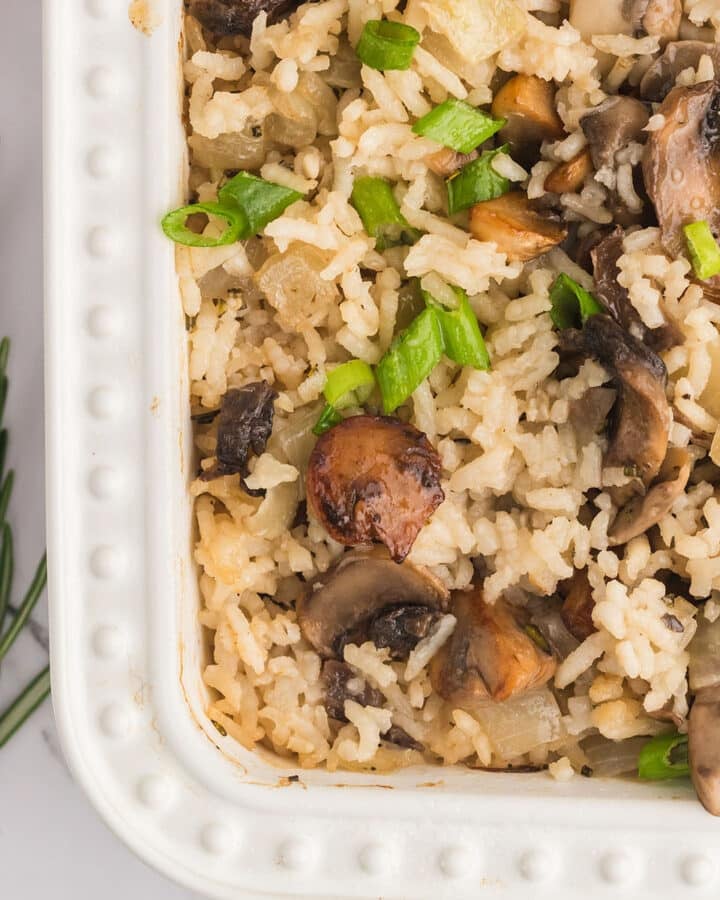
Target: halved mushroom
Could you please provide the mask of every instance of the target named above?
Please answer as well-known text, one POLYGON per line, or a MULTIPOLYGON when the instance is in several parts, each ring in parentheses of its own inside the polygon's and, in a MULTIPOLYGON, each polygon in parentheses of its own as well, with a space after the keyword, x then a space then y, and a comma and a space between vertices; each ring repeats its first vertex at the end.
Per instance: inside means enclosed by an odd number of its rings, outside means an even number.
MULTIPOLYGON (((687 251, 682 227, 689 222, 706 220, 714 234, 720 233, 720 87, 717 82, 711 81, 688 87, 677 87, 671 91, 658 109, 658 113, 664 116, 664 125, 650 135, 643 155, 643 173, 647 192, 654 205, 660 227, 663 246, 674 259, 687 251)), ((703 282, 703 289, 711 299, 720 300, 720 275, 703 282)))
POLYGON ((699 799, 708 812, 714 815, 720 815, 720 686, 712 686, 698 691, 690 712, 688 730, 688 747, 691 777, 699 799))
POLYGON ((690 475, 691 463, 687 450, 683 448, 669 448, 656 482, 648 490, 644 496, 635 496, 620 510, 608 532, 611 546, 623 544, 646 531, 668 513, 676 499, 683 493, 690 475))
POLYGON ((447 604, 448 594, 442 583, 426 570, 407 563, 397 564, 382 553, 357 551, 344 555, 332 569, 309 582, 297 605, 298 622, 303 634, 321 656, 342 658, 344 646, 349 643, 361 644, 372 639, 378 647, 388 647, 393 658, 406 658, 408 654, 440 618, 447 604))
POLYGON ((285 17, 300 5, 300 0, 190 0, 189 12, 208 30, 220 35, 228 35, 243 34, 249 38, 256 17, 263 12, 268 13, 268 24, 274 23, 285 17))
POLYGON ((607 315, 595 315, 588 319, 581 334, 581 341, 586 351, 595 358, 611 373, 618 395, 612 414, 605 464, 630 469, 648 485, 656 476, 666 455, 671 416, 665 392, 667 373, 664 363, 656 354, 627 332, 607 315))
POLYGON ((394 560, 399 563, 408 555, 419 532, 445 497, 440 484, 441 463, 438 455, 423 433, 412 426, 392 417, 361 415, 346 419, 320 437, 310 457, 307 473, 307 497, 311 508, 333 539, 349 546, 379 541, 385 544, 394 560))
POLYGON ((567 235, 567 230, 559 221, 548 213, 540 212, 533 207, 525 194, 518 192, 511 192, 495 199, 482 202, 473 206, 470 212, 470 231, 474 237, 481 241, 491 241, 512 260, 527 261, 541 255, 561 243, 567 235))
POLYGON ((560 586, 560 592, 563 596, 563 604, 561 610, 562 621, 573 636, 580 641, 584 640, 597 630, 593 622, 592 613, 595 603, 592 594, 592 588, 589 581, 586 569, 574 571, 574 575, 560 586))
POLYGON ((491 109, 493 117, 506 119, 507 123, 500 132, 500 139, 511 144, 513 148, 521 148, 526 145, 538 144, 545 140, 560 140, 565 134, 563 123, 558 115, 555 102, 555 91, 552 83, 533 75, 517 74, 509 79, 499 90, 494 97, 491 109))
POLYGON ((481 589, 476 589, 454 593, 452 603, 452 613, 457 617, 457 624, 451 637, 435 656, 430 665, 430 675, 433 687, 442 698, 461 706, 489 699, 501 701, 544 685, 555 672, 556 662, 553 656, 542 649, 520 624, 512 607, 501 598, 493 604, 485 603, 481 589))
POLYGON ((720 45, 697 40, 677 41, 668 44, 661 56, 654 60, 645 73, 640 83, 640 94, 645 99, 660 103, 675 85, 677 77, 681 72, 689 68, 696 69, 705 54, 711 57, 716 75, 720 75, 720 45))
POLYGON ((594 166, 597 170, 614 165, 616 153, 632 141, 641 141, 645 138, 643 131, 649 120, 649 113, 645 104, 631 96, 617 95, 608 98, 581 118, 580 125, 586 137, 594 166))
POLYGON ((558 194, 578 191, 582 186, 586 178, 593 170, 591 155, 589 149, 585 148, 569 160, 558 165, 546 178, 544 184, 544 189, 549 192, 558 194))
POLYGON ((426 157, 425 162, 429 169, 436 174, 445 178, 449 177, 469 163, 476 159, 479 155, 477 150, 474 150, 469 153, 465 154, 460 153, 449 148, 443 148, 426 157))

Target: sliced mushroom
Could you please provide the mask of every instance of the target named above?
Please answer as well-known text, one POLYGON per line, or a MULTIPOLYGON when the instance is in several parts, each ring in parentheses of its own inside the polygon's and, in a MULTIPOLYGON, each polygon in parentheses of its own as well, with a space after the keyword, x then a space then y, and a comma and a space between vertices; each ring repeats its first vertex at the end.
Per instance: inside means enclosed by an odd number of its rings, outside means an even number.
POLYGON ((561 616, 565 625, 572 635, 580 641, 584 640, 597 630, 593 622, 592 614, 595 603, 592 594, 592 588, 589 581, 586 569, 575 571, 572 577, 561 586, 560 593, 564 595, 561 616))
POLYGON ((440 482, 440 458, 423 433, 396 418, 362 415, 346 419, 320 437, 310 457, 307 474, 307 495, 310 506, 333 539, 349 546, 379 541, 385 544, 394 560, 399 563, 407 556, 419 532, 445 497, 440 482))
POLYGON ((578 191, 582 186, 587 176, 593 171, 592 158, 589 150, 585 148, 569 160, 558 165, 547 177, 544 183, 544 189, 549 192, 558 194, 578 191))
POLYGON ((648 485, 657 475, 666 455, 671 416, 665 392, 667 373, 664 363, 656 354, 632 336, 607 315, 595 315, 588 319, 581 334, 582 343, 586 351, 595 358, 611 373, 618 395, 613 411, 605 464, 630 469, 648 485))
POLYGON ((268 13, 268 24, 272 24, 287 16, 300 5, 300 0, 190 0, 189 12, 208 30, 220 35, 228 35, 243 34, 249 38, 256 17, 263 12, 268 13))
POLYGON ((569 414, 568 418, 575 432, 579 446, 585 446, 597 440, 597 436, 604 430, 609 414, 616 400, 616 393, 615 389, 598 386, 588 389, 580 398, 570 401, 569 414))
POLYGON ((443 148, 426 157, 425 162, 429 169, 438 175, 445 178, 449 177, 469 163, 476 159, 479 155, 477 150, 464 154, 460 153, 449 148, 443 148))
POLYGON ((691 464, 688 452, 683 448, 669 448, 656 483, 650 487, 645 495, 632 498, 618 513, 608 532, 611 545, 625 544, 633 538, 645 532, 667 514, 675 501, 683 492, 689 479, 691 464))
POLYGON ((708 812, 714 815, 720 815, 720 687, 716 686, 702 689, 697 693, 689 715, 688 738, 688 746, 691 777, 699 799, 708 812))
POLYGON ((712 60, 716 76, 720 75, 720 45, 697 40, 669 42, 661 56, 654 60, 645 73, 640 83, 640 94, 645 99, 660 103, 675 85, 677 77, 681 72, 689 68, 696 69, 703 55, 708 55, 712 60))
POLYGON ((361 678, 356 675, 350 666, 343 662, 330 659, 324 662, 321 673, 321 682, 324 698, 324 705, 329 716, 339 721, 347 721, 344 709, 345 700, 353 700, 363 706, 382 707, 385 701, 384 695, 378 690, 371 687, 361 678))
POLYGON ((524 193, 512 192, 495 199, 476 204, 470 211, 470 231, 474 237, 481 241, 492 241, 511 259, 526 261, 541 255, 561 243, 567 235, 567 231, 558 220, 547 213, 536 211, 524 193))
MULTIPOLYGON (((258 381, 240 388, 228 390, 222 399, 221 407, 217 420, 216 464, 201 473, 201 480, 208 481, 225 475, 238 474, 243 478, 249 474, 248 461, 251 454, 260 455, 264 451, 273 428, 274 414, 274 401, 277 395, 266 381, 258 381)), ((245 491, 253 496, 261 495, 264 491, 252 491, 244 484, 245 491)))
POLYGON ((608 98, 581 118, 580 125, 586 137, 594 166, 597 170, 614 165, 616 153, 632 141, 642 141, 644 137, 643 131, 649 120, 649 113, 645 104, 631 96, 617 95, 608 98))
POLYGON ((425 570, 406 563, 398 564, 379 553, 354 552, 344 555, 333 569, 309 582, 297 605, 298 622, 305 637, 323 658, 342 657, 345 643, 361 644, 371 638, 372 633, 384 635, 393 656, 406 656, 439 618, 447 604, 448 594, 441 582, 425 570), (388 629, 387 616, 394 613, 393 628, 388 629))
POLYGON ((507 123, 500 132, 501 140, 508 142, 515 148, 521 148, 526 145, 538 144, 545 140, 560 140, 565 134, 563 123, 558 115, 555 102, 555 91, 552 83, 533 75, 518 74, 509 79, 498 91, 494 97, 491 109, 493 116, 506 119, 507 123))
POLYGON ((481 589, 454 593, 451 612, 457 617, 457 624, 451 637, 435 656, 430 665, 430 674, 433 687, 443 698, 461 706, 488 699, 501 701, 543 685, 555 674, 556 662, 553 656, 542 649, 528 634, 518 621, 512 608, 505 600, 499 599, 492 605, 485 602, 481 589))
POLYGON ((595 284, 594 293, 614 319, 627 331, 657 353, 683 342, 683 335, 678 326, 669 321, 664 325, 654 329, 647 328, 631 301, 628 290, 620 284, 618 279, 620 272, 618 261, 624 252, 623 245, 625 234, 621 228, 617 228, 600 241, 591 251, 595 284))
MULTIPOLYGON (((717 82, 706 82, 693 86, 676 88, 669 93, 657 111, 664 116, 664 125, 650 135, 643 155, 643 173, 647 192, 654 205, 660 227, 663 246, 673 258, 687 251, 682 227, 691 221, 706 220, 714 234, 720 233, 720 88, 717 82)), ((720 299, 720 275, 703 282, 704 291, 713 299, 720 299)))

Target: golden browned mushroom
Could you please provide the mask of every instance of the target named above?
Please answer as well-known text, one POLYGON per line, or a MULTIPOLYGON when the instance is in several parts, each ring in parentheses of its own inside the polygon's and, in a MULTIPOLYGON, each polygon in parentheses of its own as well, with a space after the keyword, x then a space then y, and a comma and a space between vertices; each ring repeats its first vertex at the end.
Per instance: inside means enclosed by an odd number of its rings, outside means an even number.
POLYGON ((561 586, 560 593, 564 595, 561 611, 562 621, 573 636, 580 641, 584 640, 596 631, 592 618, 594 603, 592 592, 586 569, 576 570, 571 578, 561 586))
POLYGON ((332 569, 311 581, 297 603, 298 622, 305 637, 323 658, 342 657, 345 643, 361 644, 369 639, 379 647, 388 647, 393 658, 405 658, 420 640, 427 635, 441 616, 448 600, 448 594, 442 583, 426 570, 407 563, 396 564, 383 553, 357 551, 346 554, 332 569))
POLYGON ((586 178, 593 170, 592 158, 589 150, 585 148, 569 160, 558 165, 547 177, 544 183, 545 190, 554 193, 576 192, 581 188, 586 178))
POLYGON ((611 546, 623 544, 646 531, 668 513, 676 499, 683 493, 689 478, 691 467, 690 456, 685 448, 669 448, 656 482, 648 490, 644 496, 635 496, 620 510, 608 532, 611 546))
MULTIPOLYGON (((660 227, 663 246, 674 258, 687 251, 682 227, 691 221, 706 220, 714 234, 720 233, 720 88, 717 82, 711 81, 688 87, 677 87, 668 94, 658 110, 665 120, 661 128, 650 135, 643 155, 643 174, 647 192, 654 205, 660 227)), ((720 275, 703 282, 703 289, 713 299, 720 299, 720 275)))
POLYGON ((464 154, 460 153, 449 148, 443 148, 426 157, 425 160, 427 167, 436 174, 445 178, 449 177, 469 163, 476 159, 479 155, 477 150, 464 154))
POLYGON ((649 121, 649 113, 645 104, 633 97, 616 95, 608 98, 581 118, 580 124, 587 140, 593 164, 597 170, 614 165, 616 153, 632 141, 640 141, 644 138, 643 130, 649 121))
POLYGON ((474 237, 481 241, 493 241, 510 259, 526 261, 541 255, 561 243, 567 235, 567 231, 558 220, 547 213, 536 211, 524 193, 512 192, 495 199, 482 202, 473 206, 470 212, 470 231, 474 237))
POLYGON ((697 69, 703 55, 707 55, 711 58, 716 74, 720 74, 720 44, 696 40, 669 42, 662 55, 654 60, 645 73, 640 83, 640 94, 645 99, 660 103, 675 85, 677 77, 682 71, 689 68, 697 69))
POLYGON ((256 17, 263 12, 268 12, 268 24, 274 23, 288 15, 300 5, 300 0, 190 0, 190 12, 208 30, 221 35, 243 34, 249 37, 256 17))
POLYGON ((559 140, 565 135, 564 127, 556 109, 554 88, 552 83, 533 75, 518 74, 509 79, 495 95, 491 109, 493 116, 506 119, 507 123, 500 132, 501 140, 509 142, 514 148, 529 144, 538 144, 544 140, 559 140))
POLYGON ((630 470, 648 484, 657 476, 666 454, 671 416, 665 392, 667 373, 664 363, 656 354, 632 336, 607 315, 595 315, 588 319, 582 331, 582 342, 586 351, 595 358, 611 373, 618 395, 613 411, 605 464, 630 470))
POLYGON ((518 622, 512 609, 502 598, 494 604, 485 603, 481 589, 468 590, 453 594, 451 612, 458 620, 450 640, 437 652, 430 665, 430 674, 433 687, 443 698, 461 706, 488 699, 500 701, 544 685, 555 672, 556 662, 553 656, 542 649, 518 622))
POLYGON ((379 541, 385 544, 394 560, 399 563, 408 555, 417 535, 444 498, 440 482, 441 466, 439 456, 422 432, 396 418, 362 415, 346 419, 320 437, 310 457, 307 474, 307 496, 310 507, 333 539, 349 546, 379 541))
POLYGON ((713 815, 720 815, 720 686, 716 685, 698 690, 690 712, 688 730, 688 747, 691 777, 699 799, 705 808, 713 815))

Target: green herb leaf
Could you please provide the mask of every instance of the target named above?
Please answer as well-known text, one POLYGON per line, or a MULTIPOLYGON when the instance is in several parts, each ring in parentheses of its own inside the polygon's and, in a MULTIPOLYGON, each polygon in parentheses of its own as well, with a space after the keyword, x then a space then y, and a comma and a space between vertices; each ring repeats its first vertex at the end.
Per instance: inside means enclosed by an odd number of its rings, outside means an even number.
POLYGON ((460 153, 469 153, 492 136, 506 124, 506 119, 497 119, 461 100, 451 98, 440 104, 418 120, 413 126, 413 132, 431 139, 460 153))
POLYGON ((46 584, 47 578, 47 564, 46 557, 44 554, 37 568, 32 582, 26 593, 21 605, 7 630, 0 638, 0 662, 4 658, 28 619, 40 596, 46 584))
POLYGON ((14 561, 12 532, 9 524, 5 522, 2 527, 2 536, 0 544, 0 634, 2 631, 9 603, 14 571, 14 561))
POLYGON ((360 216, 368 236, 376 238, 376 248, 380 251, 397 244, 413 244, 419 239, 420 232, 410 227, 400 210, 389 183, 385 179, 367 176, 355 179, 350 201, 360 216))
POLYGON ((259 233, 269 223, 281 215, 290 205, 304 196, 299 192, 241 171, 226 183, 218 193, 218 199, 224 208, 238 209, 245 218, 245 225, 240 235, 240 239, 246 239, 259 233))
POLYGON ((225 206, 219 203, 198 203, 177 209, 167 214, 162 221, 162 227, 167 237, 179 244, 196 247, 217 247, 231 244, 239 240, 248 227, 246 217, 239 208, 225 206), (200 213, 223 219, 227 224, 227 228, 218 237, 211 237, 196 233, 189 229, 186 224, 188 217, 200 213))
POLYGON ((555 280, 550 289, 550 296, 552 307, 550 314, 553 322, 559 329, 574 328, 580 328, 590 316, 604 312, 603 307, 596 298, 582 287, 565 273, 561 273, 555 280))
POLYGON ((688 735, 675 733, 657 736, 643 746, 638 759, 638 774, 640 778, 647 780, 663 780, 687 776, 690 772, 688 756, 688 735))
POLYGON ((391 413, 407 400, 413 392, 428 376, 440 360, 444 350, 443 335, 435 309, 426 309, 412 323, 407 330, 396 338, 376 367, 376 375, 382 395, 385 414, 391 413))
POLYGON ((4 523, 6 516, 9 503, 11 496, 14 483, 14 471, 9 469, 0 488, 0 524, 4 523))
POLYGON ((435 310, 442 332, 445 352, 448 357, 461 365, 469 365, 480 370, 490 369, 490 359, 478 321, 470 305, 466 292, 460 288, 452 287, 458 301, 457 309, 448 310, 426 291, 422 291, 426 306, 435 310))
POLYGON ((685 235, 692 264, 697 278, 706 280, 720 274, 720 249, 707 221, 702 220, 685 225, 683 229, 685 235))
POLYGON ((0 717, 0 747, 4 746, 29 717, 48 696, 51 688, 49 667, 46 667, 25 689, 20 695, 0 717))
POLYGON ((343 417, 332 405, 326 404, 317 422, 312 430, 315 435, 319 436, 323 434, 331 428, 343 421, 343 417))
POLYGON ((415 49, 420 40, 421 36, 417 30, 405 24, 384 20, 370 20, 365 24, 356 48, 356 54, 361 61, 370 67, 380 71, 395 70, 405 70, 410 67, 415 49))
POLYGON ((509 145, 504 145, 496 150, 484 152, 479 158, 469 163, 447 181, 448 203, 449 214, 452 214, 471 207, 477 203, 497 198, 507 193, 511 187, 508 179, 498 174, 492 167, 492 162, 499 153, 509 153, 509 145))

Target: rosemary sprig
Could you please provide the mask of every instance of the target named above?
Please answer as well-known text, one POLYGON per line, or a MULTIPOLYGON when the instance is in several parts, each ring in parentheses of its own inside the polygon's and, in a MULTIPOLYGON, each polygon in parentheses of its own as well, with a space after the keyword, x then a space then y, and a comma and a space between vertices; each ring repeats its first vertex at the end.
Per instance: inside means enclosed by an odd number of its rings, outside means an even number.
MULTIPOLYGON (((0 341, 0 663, 7 654, 29 617, 44 589, 47 578, 46 555, 42 557, 31 583, 20 606, 15 613, 7 629, 3 632, 4 622, 8 611, 14 571, 13 536, 11 528, 6 516, 14 483, 14 471, 4 472, 8 443, 8 430, 2 426, 9 383, 7 372, 10 344, 7 337, 0 341)), ((49 667, 46 667, 21 693, 0 716, 0 748, 4 745, 48 695, 50 691, 49 667)))

